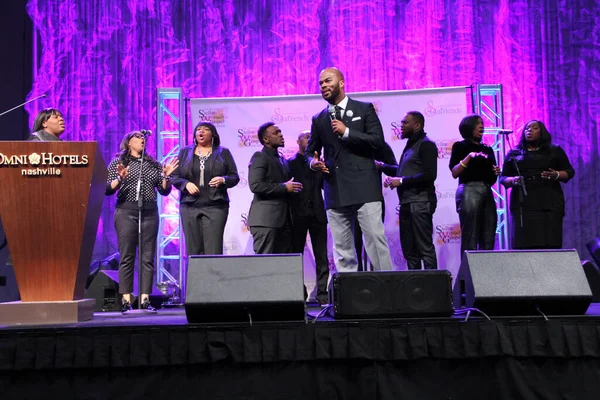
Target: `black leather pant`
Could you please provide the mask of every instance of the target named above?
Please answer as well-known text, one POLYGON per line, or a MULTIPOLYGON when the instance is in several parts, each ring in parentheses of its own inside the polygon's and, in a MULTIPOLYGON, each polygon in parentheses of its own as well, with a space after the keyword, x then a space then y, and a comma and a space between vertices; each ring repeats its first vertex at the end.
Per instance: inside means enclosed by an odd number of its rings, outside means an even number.
POLYGON ((483 182, 470 182, 468 183, 459 185, 456 194, 456 208, 459 215, 461 230, 461 258, 465 250, 493 250, 494 248, 497 223, 497 216, 496 207, 491 187, 483 182))

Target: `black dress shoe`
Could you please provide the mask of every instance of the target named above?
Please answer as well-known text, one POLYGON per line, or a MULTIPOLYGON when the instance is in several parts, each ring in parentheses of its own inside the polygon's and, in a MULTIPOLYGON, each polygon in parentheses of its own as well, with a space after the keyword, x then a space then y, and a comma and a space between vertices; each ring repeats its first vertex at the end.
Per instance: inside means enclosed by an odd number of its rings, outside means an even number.
POLYGON ((121 309, 122 314, 125 314, 132 310, 132 308, 130 302, 126 301, 123 301, 121 309))
POLYGON ((151 304, 148 299, 146 299, 142 302, 141 309, 149 313, 157 313, 157 311, 151 304))

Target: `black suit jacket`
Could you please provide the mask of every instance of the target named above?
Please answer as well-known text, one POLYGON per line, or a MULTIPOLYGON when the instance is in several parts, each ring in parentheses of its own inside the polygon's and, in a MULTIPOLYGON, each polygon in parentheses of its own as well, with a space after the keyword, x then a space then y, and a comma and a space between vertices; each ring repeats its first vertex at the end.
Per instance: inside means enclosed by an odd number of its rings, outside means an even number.
POLYGON ((382 191, 379 175, 374 162, 374 153, 384 146, 383 128, 372 104, 349 99, 342 121, 349 129, 349 135, 347 139, 342 139, 332 131, 328 107, 312 118, 311 134, 306 151, 309 164, 315 151, 320 153, 322 148, 325 161, 330 173, 324 175, 324 185, 325 205, 327 209, 336 208, 383 200, 382 191))
MULTIPOLYGON (((229 202, 229 197, 226 189, 236 186, 240 180, 235 162, 229 150, 224 147, 219 146, 214 149, 211 157, 206 161, 205 170, 205 176, 208 176, 208 180, 214 177, 221 176, 225 177, 225 184, 218 187, 213 187, 207 186, 202 190, 206 190, 210 201, 216 203, 229 202)), ((191 145, 180 149, 178 156, 179 162, 179 167, 172 174, 172 184, 181 192, 180 203, 193 203, 197 197, 189 193, 186 188, 187 183, 193 179, 193 173, 192 171, 195 146, 191 145)), ((199 182, 194 182, 197 187, 199 182)))
POLYGON ((304 155, 297 153, 294 157, 288 160, 290 170, 295 182, 299 182, 303 184, 303 190, 299 193, 295 193, 291 198, 291 210, 293 215, 304 216, 314 216, 318 222, 327 223, 327 219, 325 209, 322 192, 323 184, 323 173, 314 171, 309 168, 304 155))
POLYGON ((271 148, 263 147, 262 151, 254 153, 249 164, 249 173, 248 181, 250 189, 254 195, 251 205, 248 218, 248 224, 250 227, 254 226, 276 228, 281 228, 284 224, 289 211, 289 200, 290 196, 287 191, 284 183, 291 179, 291 175, 287 161, 271 148))

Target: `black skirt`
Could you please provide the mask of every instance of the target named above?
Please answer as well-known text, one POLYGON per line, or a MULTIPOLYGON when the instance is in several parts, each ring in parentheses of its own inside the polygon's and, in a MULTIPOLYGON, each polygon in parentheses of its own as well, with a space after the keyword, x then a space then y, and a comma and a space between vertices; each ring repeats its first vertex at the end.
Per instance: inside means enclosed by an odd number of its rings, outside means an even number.
POLYGON ((522 224, 518 210, 511 213, 512 217, 511 221, 512 225, 512 239, 511 241, 513 249, 558 249, 562 248, 563 223, 563 214, 558 212, 548 211, 526 211, 523 213, 522 224))

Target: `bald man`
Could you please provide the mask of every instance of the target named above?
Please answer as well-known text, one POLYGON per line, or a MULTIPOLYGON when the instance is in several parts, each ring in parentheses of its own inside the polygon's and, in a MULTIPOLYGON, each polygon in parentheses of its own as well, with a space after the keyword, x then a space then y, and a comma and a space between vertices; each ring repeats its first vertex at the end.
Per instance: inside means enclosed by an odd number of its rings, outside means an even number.
POLYGON ((354 241, 353 231, 354 222, 358 222, 363 233, 366 252, 375 270, 392 270, 392 264, 381 215, 383 198, 381 182, 374 158, 375 153, 383 149, 385 141, 381 124, 372 104, 357 101, 346 97, 344 76, 338 68, 325 68, 319 75, 319 85, 322 96, 329 105, 312 118, 311 133, 307 148, 307 160, 312 170, 324 172, 324 194, 328 220, 334 243, 334 255, 337 272, 353 272, 358 270, 358 264, 354 241))

